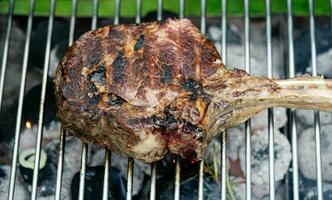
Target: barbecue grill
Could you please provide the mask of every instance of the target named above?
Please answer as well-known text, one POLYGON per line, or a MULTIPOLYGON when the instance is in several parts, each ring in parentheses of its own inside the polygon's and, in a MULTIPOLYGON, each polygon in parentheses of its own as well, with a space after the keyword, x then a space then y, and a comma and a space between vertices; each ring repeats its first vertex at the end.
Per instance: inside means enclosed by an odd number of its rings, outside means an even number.
MULTIPOLYGON (((18 104, 13 155, 8 195, 8 199, 14 199, 15 182, 16 178, 21 125, 22 121, 22 112, 29 55, 30 43, 34 14, 35 0, 30 0, 28 20, 26 30, 26 35, 18 104)), ((47 39, 42 82, 38 127, 34 166, 39 166, 41 154, 41 145, 43 134, 43 126, 44 106, 47 82, 47 78, 50 61, 51 44, 56 0, 50 0, 50 5, 49 18, 47 30, 47 39)), ((295 114, 296 110, 290 110, 289 120, 290 128, 288 132, 291 138, 292 152, 292 177, 289 177, 293 183, 292 188, 293 194, 289 196, 293 199, 299 199, 299 182, 297 142, 297 132, 295 114)), ((14 5, 14 0, 10 0, 7 25, 3 50, 0 81, 0 106, 3 101, 4 83, 6 72, 9 47, 12 29, 14 5)), ((268 109, 269 179, 269 195, 270 199, 275 199, 275 178, 274 159, 274 136, 273 109, 268 109)), ((317 191, 317 196, 319 200, 323 199, 322 176, 320 136, 320 121, 318 112, 314 110, 314 123, 316 151, 317 191)), ((292 0, 287 0, 288 42, 288 73, 289 77, 295 77, 295 69, 293 35, 293 25, 292 4, 292 0)), ((250 120, 245 123, 245 147, 246 157, 245 174, 246 185, 245 189, 246 199, 251 199, 251 194, 252 190, 251 185, 251 141, 250 120)), ((249 0, 244 0, 244 52, 245 71, 250 72, 250 27, 249 0)), ((267 77, 272 78, 272 69, 271 20, 270 0, 266 0, 266 37, 267 77)), ((314 10, 314 4, 313 0, 308 0, 309 6, 309 15, 310 31, 312 75, 317 75, 317 69, 314 10)), ((58 165, 55 198, 57 200, 61 199, 61 184, 62 180, 66 132, 61 128, 58 165)), ((222 58, 227 66, 227 45, 226 41, 227 23, 227 0, 221 0, 221 13, 220 24, 222 32, 221 45, 222 58)), ((222 146, 221 151, 221 199, 227 199, 226 188, 227 169, 226 154, 226 134, 222 134, 221 141, 222 146)), ((84 200, 85 179, 89 144, 82 143, 81 164, 79 190, 78 196, 80 200, 84 200)), ((103 199, 108 199, 108 194, 110 170, 110 162, 111 152, 106 149, 103 187, 103 199)), ((127 179, 127 187, 126 200, 132 199, 134 164, 133 158, 128 158, 127 179)), ((176 158, 175 163, 174 192, 174 199, 180 199, 180 175, 181 167, 179 158, 176 158)), ((73 43, 74 38, 77 6, 77 0, 72 0, 72 8, 70 20, 69 39, 69 46, 73 43)), ((150 199, 156 199, 156 175, 158 170, 155 163, 151 163, 150 199)), ((204 35, 206 31, 206 9, 208 5, 206 0, 201 0, 200 30, 204 35)), ((198 199, 203 199, 203 173, 204 161, 200 161, 199 166, 198 174, 199 180, 197 187, 198 189, 198 199)), ((93 10, 91 17, 91 29, 97 28, 98 10, 98 0, 92 0, 91 3, 93 10)), ((37 199, 37 186, 39 167, 34 167, 31 194, 31 199, 37 199)), ((121 0, 115 0, 114 25, 119 23, 121 0)), ((142 0, 136 0, 136 14, 135 23, 141 23, 141 14, 142 0)), ((163 0, 158 0, 157 13, 157 20, 162 20, 163 16, 163 0)), ((179 0, 179 17, 185 17, 185 0, 179 0)), ((332 8, 332 0, 330 5, 332 8)))

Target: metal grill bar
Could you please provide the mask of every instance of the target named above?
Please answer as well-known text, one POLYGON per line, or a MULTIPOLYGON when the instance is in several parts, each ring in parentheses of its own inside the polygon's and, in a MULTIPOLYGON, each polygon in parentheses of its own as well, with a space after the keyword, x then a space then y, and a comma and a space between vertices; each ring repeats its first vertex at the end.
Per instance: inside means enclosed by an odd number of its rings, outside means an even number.
POLYGON ((74 40, 75 26, 76 22, 77 6, 77 0, 72 0, 72 9, 70 21, 70 25, 69 36, 68 46, 71 46, 74 40))
POLYGON ((120 1, 122 0, 115 0, 115 8, 114 19, 114 23, 115 25, 119 24, 120 9, 120 4, 121 6, 120 1))
MULTIPOLYGON (((291 108, 290 113, 290 126, 292 145, 292 164, 293 172, 292 170, 293 178, 292 176, 293 182, 293 198, 294 200, 298 200, 299 198, 299 183, 298 162, 298 158, 297 137, 297 133, 296 116, 296 110, 291 108)), ((287 14, 288 28, 288 45, 289 67, 289 77, 291 78, 295 77, 295 68, 294 53, 294 49, 293 28, 293 23, 292 6, 292 2, 291 0, 287 0, 287 6, 288 10, 287 14)))
POLYGON ((204 34, 206 33, 206 0, 201 0, 201 25, 200 29, 203 35, 204 34))
POLYGON ((179 17, 182 18, 184 17, 185 8, 184 5, 184 0, 179 0, 179 17))
POLYGON ((331 33, 332 31, 332 0, 330 0, 330 15, 331 29, 331 33))
POLYGON ((175 186, 174 193, 174 199, 176 200, 180 200, 180 172, 181 170, 179 157, 177 155, 176 159, 175 168, 175 179, 174 188, 175 186))
MULTIPOLYGON (((150 188, 150 200, 155 200, 156 198, 156 181, 157 167, 156 162, 155 162, 151 164, 151 170, 150 177, 151 175, 150 188)), ((162 7, 163 1, 158 1, 157 15, 157 20, 162 20, 162 7)), ((137 13, 137 15, 139 14, 139 18, 141 17, 140 15, 141 13, 137 13)), ((140 8, 141 10, 141 7, 140 8)))
MULTIPOLYGON (((228 175, 227 172, 227 164, 226 151, 227 131, 226 131, 222 133, 221 138, 221 200, 226 200, 226 180, 228 175)), ((222 0, 222 17, 221 22, 222 20, 221 28, 222 32, 221 45, 222 46, 221 53, 223 56, 224 63, 227 67, 227 0, 222 0)))
POLYGON ((157 11, 157 20, 160 21, 162 20, 162 16, 163 4, 163 0, 158 0, 157 11))
POLYGON ((81 163, 80 175, 79 190, 78 199, 80 200, 84 200, 84 196, 85 180, 86 169, 87 159, 88 144, 86 143, 82 143, 81 163))
MULTIPOLYGON (((250 126, 251 128, 250 122, 250 118, 249 120, 245 122, 245 146, 246 168, 245 166, 246 174, 246 199, 249 200, 251 199, 251 135, 250 126)), ((250 4, 249 0, 245 0, 244 2, 245 10, 244 24, 245 40, 245 69, 249 74, 250 72, 250 23, 249 4, 250 4)))
MULTIPOLYGON (((63 164, 64 158, 65 144, 66 132, 61 126, 60 136, 59 151, 59 155, 57 171, 56 190, 55 196, 55 200, 60 200, 61 198, 61 188, 62 178, 63 164)), ((74 38, 75 28, 76 17, 77 7, 77 0, 72 0, 72 10, 70 20, 69 36, 68 41, 68 46, 71 46, 73 42, 74 38)))
POLYGON ((204 173, 203 168, 204 170, 204 160, 202 160, 201 162, 200 160, 199 167, 199 185, 198 194, 198 198, 199 200, 203 200, 203 189, 204 185, 203 183, 204 179, 203 181, 204 176, 203 178, 204 173))
POLYGON ((141 0, 136 0, 136 19, 135 21, 138 25, 141 21, 141 14, 142 4, 141 0))
POLYGON ((1 67, 0 84, 0 111, 1 113, 3 95, 4 89, 4 84, 6 71, 8 55, 8 51, 10 38, 12 30, 12 23, 14 7, 14 0, 10 0, 9 5, 8 17, 7 22, 7 26, 5 40, 3 52, 2 63, 1 67))
POLYGON ((43 74, 42 85, 40 101, 39 117, 38 122, 37 139, 35 149, 35 158, 33 174, 33 178, 31 195, 31 199, 34 200, 37 198, 37 186, 39 169, 40 161, 41 147, 43 132, 43 127, 44 107, 45 99, 47 82, 50 60, 51 43, 53 30, 53 28, 54 16, 56 0, 51 0, 50 3, 50 8, 48 26, 47 38, 45 54, 44 65, 43 74))
POLYGON ((35 5, 35 1, 34 0, 30 0, 29 7, 29 12, 25 43, 24 54, 22 66, 22 70, 20 86, 19 97, 17 115, 16 121, 15 134, 14 147, 12 160, 11 171, 9 186, 9 194, 8 198, 9 200, 13 200, 14 198, 15 183, 16 179, 17 165, 17 160, 18 152, 20 137, 20 128, 21 124, 22 112, 24 97, 25 85, 26 81, 27 69, 29 53, 30 44, 32 28, 33 18, 34 9, 35 5))
POLYGON ((150 200, 154 200, 156 197, 156 162, 155 162, 151 164, 151 175, 150 190, 150 200))
POLYGON ((127 191, 126 200, 131 200, 132 198, 133 181, 133 175, 134 159, 132 158, 128 158, 128 163, 127 170, 128 168, 127 175, 127 191))
POLYGON ((110 161, 111 153, 110 151, 106 149, 105 152, 105 157, 104 168, 104 172, 103 189, 103 200, 108 200, 108 195, 109 191, 108 193, 109 187, 109 175, 110 161))
MULTIPOLYGON (((175 163, 175 172, 174 189, 174 199, 176 200, 180 200, 180 184, 181 178, 180 176, 181 168, 179 156, 176 156, 175 163)), ((184 17, 184 0, 180 0, 179 3, 179 17, 182 18, 184 17)))
MULTIPOLYGON (((109 183, 110 169, 111 151, 107 149, 105 149, 105 153, 104 170, 104 174, 103 191, 103 200, 108 200, 109 188, 109 183)), ((114 12, 115 14, 113 24, 117 24, 119 20, 119 16, 120 10, 118 13, 116 10, 114 12)), ((115 8, 116 9, 119 8, 120 4, 121 3, 116 1, 115 4, 115 8), (118 6, 117 4, 118 2, 118 6)), ((137 18, 136 19, 137 21, 137 18)))
MULTIPOLYGON (((317 180, 317 187, 318 195, 317 193, 318 200, 323 200, 322 177, 321 154, 320 141, 320 124, 319 111, 314 111, 314 123, 315 139, 315 143, 316 149, 315 147, 316 155, 316 160, 317 180)), ((317 58, 316 49, 315 32, 314 11, 314 4, 313 0, 309 0, 309 14, 310 30, 311 50, 312 68, 312 72, 313 76, 317 76, 317 58)))
POLYGON ((96 29, 97 27, 98 10, 99 6, 99 0, 93 0, 93 9, 92 22, 91 27, 92 29, 96 29))
MULTIPOLYGON (((198 194, 198 200, 203 200, 204 194, 203 195, 203 191, 204 183, 203 185, 204 179, 203 181, 204 170, 203 172, 204 166, 204 159, 200 161, 199 162, 199 177, 198 194)), ((200 29, 203 35, 204 34, 206 33, 206 0, 201 0, 201 25, 200 29)))
POLYGON ((55 196, 55 200, 60 200, 61 196, 61 190, 62 176, 63 164, 64 158, 64 154, 65 140, 66 134, 63 128, 61 128, 60 135, 59 152, 58 166, 57 171, 56 187, 55 196))
MULTIPOLYGON (((275 179, 274 158, 274 122, 273 109, 271 108, 269 109, 268 110, 268 134, 269 154, 269 186, 270 200, 274 200, 275 198, 275 179)), ((268 78, 272 78, 272 57, 271 36, 271 17, 270 4, 270 0, 266 0, 266 28, 267 48, 267 60, 268 78)))
MULTIPOLYGON (((80 177, 79 188, 79 192, 78 199, 80 200, 84 200, 85 181, 86 170, 87 164, 88 150, 89 146, 88 144, 83 142, 82 145, 81 164, 80 177)), ((96 29, 97 25, 98 5, 98 0, 93 0, 93 10, 92 17, 91 28, 92 30, 96 29)))

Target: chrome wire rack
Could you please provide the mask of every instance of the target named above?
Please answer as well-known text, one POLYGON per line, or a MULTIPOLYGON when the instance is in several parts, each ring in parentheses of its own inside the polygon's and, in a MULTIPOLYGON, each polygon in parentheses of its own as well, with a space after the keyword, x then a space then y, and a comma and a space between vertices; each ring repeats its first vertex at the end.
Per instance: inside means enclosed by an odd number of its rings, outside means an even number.
MULTIPOLYGON (((23 61, 22 68, 16 124, 15 135, 8 195, 9 200, 14 200, 15 183, 17 171, 17 165, 20 136, 20 130, 22 118, 22 111, 27 73, 31 35, 34 16, 35 0, 30 0, 23 61)), ((48 21, 46 49, 44 63, 39 115, 37 138, 34 166, 39 166, 41 151, 41 143, 43 135, 43 126, 44 106, 47 82, 47 76, 50 63, 50 53, 56 0, 50 0, 50 9, 48 21)), ((292 161, 293 199, 299 199, 299 182, 296 121, 294 116, 296 111, 291 109, 290 114, 290 121, 291 127, 290 132, 292 144, 292 161)), ((2 104, 3 98, 5 76, 6 72, 9 48, 12 29, 14 5, 14 0, 10 0, 7 26, 3 50, 0 81, 0 105, 2 104)), ((268 109, 269 165, 269 196, 271 200, 275 199, 274 136, 273 109, 268 109)), ((320 147, 320 121, 318 112, 314 110, 315 122, 316 165, 317 167, 317 195, 319 200, 323 200, 322 179, 321 152, 320 147)), ((288 72, 290 78, 295 76, 293 32, 292 0, 287 0, 288 14, 287 12, 288 30, 288 72)), ((246 199, 251 200, 251 144, 250 121, 245 123, 246 167, 245 173, 246 185, 245 189, 246 199)), ((244 56, 245 70, 250 73, 250 27, 249 0, 244 0, 244 35, 245 40, 244 56)), ((267 77, 272 78, 271 19, 270 0, 266 0, 266 35, 267 77)), ((317 68, 315 38, 314 4, 313 0, 308 0, 309 8, 310 38, 311 42, 312 74, 317 76, 317 68)), ((66 132, 62 129, 60 135, 59 159, 58 162, 55 200, 61 199, 61 188, 66 132)), ((220 24, 222 32, 221 44, 221 50, 224 62, 227 66, 227 45, 226 41, 227 23, 227 0, 221 0, 220 4, 221 8, 221 15, 220 24)), ((221 200, 227 199, 226 190, 227 165, 226 158, 226 134, 222 134, 221 141, 222 146, 221 151, 221 200)), ((82 149, 79 192, 78 196, 80 200, 84 199, 85 178, 87 163, 88 144, 82 142, 82 149)), ((103 200, 108 199, 108 193, 110 170, 110 162, 111 152, 106 149, 103 188, 103 200)), ((133 179, 133 172, 134 160, 128 157, 127 186, 126 200, 132 199, 133 179)), ((72 0, 72 8, 70 20, 69 39, 68 45, 72 44, 74 39, 77 5, 77 0, 72 0)), ((180 173, 181 169, 179 157, 177 158, 175 167, 174 188, 174 199, 180 200, 180 173)), ((157 168, 155 163, 151 163, 150 200, 156 199, 156 178, 157 168)), ((201 0, 201 8, 200 29, 204 35, 206 31, 206 12, 207 4, 206 0, 201 0)), ((93 8, 91 23, 91 29, 96 29, 98 20, 98 0, 92 0, 91 4, 93 8)), ((37 199, 37 186, 39 167, 34 167, 31 194, 31 199, 37 199)), ((198 199, 203 200, 203 160, 199 165, 198 199)), ((114 25, 119 23, 121 0, 115 0, 114 25)), ((141 14, 142 0, 136 0, 136 14, 135 23, 141 23, 141 14)), ((162 20, 163 14, 163 0, 157 0, 157 20, 162 20)), ((185 17, 185 0, 179 0, 179 17, 185 17)), ((332 8, 332 0, 330 5, 332 8)))

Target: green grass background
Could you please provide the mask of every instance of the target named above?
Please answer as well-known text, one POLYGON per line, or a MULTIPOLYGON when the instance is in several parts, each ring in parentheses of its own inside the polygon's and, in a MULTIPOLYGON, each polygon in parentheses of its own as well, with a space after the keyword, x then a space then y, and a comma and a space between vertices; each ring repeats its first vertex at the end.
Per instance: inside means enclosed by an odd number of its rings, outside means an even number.
MULTIPOLYGON (((99 0, 99 16, 110 17, 108 16, 113 16, 115 0, 99 0)), ((121 16, 130 17, 135 16, 136 4, 136 0, 121 0, 121 16)), ((228 15, 243 15, 244 8, 243 5, 244 0, 228 0, 227 3, 228 15)), ((200 16, 200 0, 185 0, 185 10, 186 16, 200 16)), ((56 0, 56 16, 69 16, 71 12, 71 0, 56 0)), ((250 11, 251 15, 261 16, 265 14, 265 0, 250 0, 250 11)), ((92 10, 92 0, 78 0, 78 5, 77 16, 91 16, 92 10)), ((315 15, 330 15, 331 12, 330 7, 329 0, 315 0, 315 15)), ((293 11, 294 15, 308 15, 308 0, 293 0, 293 11)), ((221 8, 221 0, 206 0, 207 4, 207 16, 220 16, 221 8)), ((35 0, 35 16, 47 16, 49 9, 50 0, 35 0)), ((271 7, 272 13, 287 13, 287 0, 271 0, 271 7)), ((28 13, 29 5, 29 0, 15 0, 15 4, 14 13, 18 15, 25 15, 28 13)), ((157 0, 142 0, 142 13, 143 17, 148 11, 156 10, 157 4, 157 0)), ((178 0, 164 0, 164 9, 171 11, 178 12, 178 0)), ((5 14, 8 12, 8 5, 9 0, 0 0, 0 13, 5 14)))

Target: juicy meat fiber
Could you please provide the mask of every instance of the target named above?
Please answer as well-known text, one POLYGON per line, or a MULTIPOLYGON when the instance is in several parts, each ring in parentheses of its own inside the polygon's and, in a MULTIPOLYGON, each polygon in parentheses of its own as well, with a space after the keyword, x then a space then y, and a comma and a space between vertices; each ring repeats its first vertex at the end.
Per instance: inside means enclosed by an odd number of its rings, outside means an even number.
POLYGON ((258 112, 268 107, 279 106, 332 111, 332 82, 318 77, 304 77, 288 80, 272 80, 261 77, 253 77, 241 70, 226 70, 216 49, 188 19, 168 20, 163 24, 158 22, 109 26, 85 33, 70 47, 58 66, 55 80, 58 114, 63 126, 69 133, 78 137, 87 142, 91 142, 134 158, 150 162, 162 159, 167 152, 175 153, 186 159, 197 160, 202 159, 209 142, 219 133, 228 128, 243 122, 258 112))

